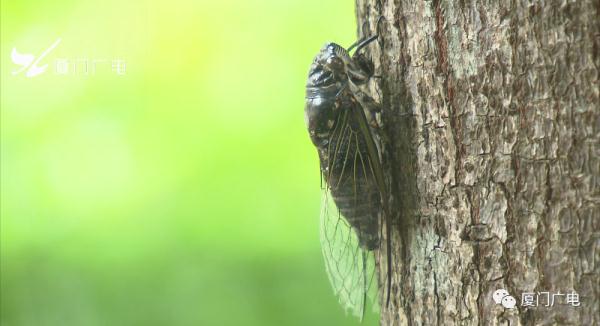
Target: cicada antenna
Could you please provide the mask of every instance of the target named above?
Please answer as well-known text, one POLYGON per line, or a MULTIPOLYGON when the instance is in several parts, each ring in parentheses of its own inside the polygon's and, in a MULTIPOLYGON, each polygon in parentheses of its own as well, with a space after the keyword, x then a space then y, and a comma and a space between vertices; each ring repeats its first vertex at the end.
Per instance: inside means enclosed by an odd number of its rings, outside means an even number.
POLYGON ((347 50, 349 52, 360 43, 366 38, 360 38, 360 39, 356 41, 351 45, 350 44, 350 48, 349 46, 347 50))
POLYGON ((360 50, 373 41, 378 38, 378 35, 377 34, 370 37, 360 39, 351 45, 347 50, 349 52, 356 47, 356 52, 360 51, 360 50))
POLYGON ((359 52, 359 51, 370 43, 378 38, 378 34, 375 35, 370 37, 365 40, 358 45, 355 52, 359 52))

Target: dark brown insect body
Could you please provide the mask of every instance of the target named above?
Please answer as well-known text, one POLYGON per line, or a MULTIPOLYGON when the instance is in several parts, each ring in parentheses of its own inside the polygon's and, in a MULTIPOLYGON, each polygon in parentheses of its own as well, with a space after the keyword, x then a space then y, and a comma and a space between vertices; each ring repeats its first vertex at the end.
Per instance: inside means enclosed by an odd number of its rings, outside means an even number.
POLYGON ((366 86, 372 75, 373 67, 361 54, 360 50, 378 37, 374 36, 358 42, 347 50, 334 43, 327 43, 316 56, 310 68, 306 90, 305 117, 310 137, 319 154, 322 178, 325 182, 324 199, 321 214, 321 245, 330 282, 343 307, 362 319, 364 315, 368 294, 375 269, 375 260, 381 263, 381 257, 375 258, 374 252, 381 253, 382 232, 385 228, 386 249, 386 272, 380 275, 379 280, 387 279, 387 305, 390 301, 391 276, 390 231, 390 216, 387 204, 386 185, 379 149, 376 142, 379 126, 376 117, 382 108, 368 95, 366 86), (348 53, 356 44, 357 48, 352 57, 348 53))
POLYGON ((313 143, 317 148, 319 154, 322 175, 338 209, 356 233, 362 248, 371 251, 379 246, 379 219, 381 208, 381 185, 376 177, 376 170, 380 169, 379 158, 360 98, 356 93, 360 86, 365 84, 370 77, 362 62, 350 57, 346 49, 334 43, 328 43, 321 50, 314 60, 310 70, 306 90, 306 99, 305 114, 308 130, 313 143))

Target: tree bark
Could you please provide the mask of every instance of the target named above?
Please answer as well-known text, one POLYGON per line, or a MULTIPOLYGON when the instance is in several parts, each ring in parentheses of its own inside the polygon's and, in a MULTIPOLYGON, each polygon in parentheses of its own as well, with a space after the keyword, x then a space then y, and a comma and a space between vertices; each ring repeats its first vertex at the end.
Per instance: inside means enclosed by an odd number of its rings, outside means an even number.
MULTIPOLYGON (((529 2, 525 1, 444 1, 356 0, 359 36, 379 34, 378 44, 369 46, 367 52, 376 66, 371 88, 384 108, 382 129, 387 139, 384 149, 384 159, 392 190, 391 204, 396 214, 391 240, 393 258, 391 300, 389 306, 382 302, 381 324, 390 325, 600 325, 600 106, 599 91, 600 43, 600 5, 598 1, 529 2), (513 310, 494 302, 492 295, 496 289, 506 289, 518 302, 513 310), (545 292, 566 294, 579 293, 580 307, 565 303, 565 296, 557 296, 553 306, 546 307, 545 292), (539 306, 522 306, 523 293, 535 293, 539 306)), ((385 274, 385 261, 380 261, 380 275, 385 274)), ((382 281, 380 295, 386 290, 382 281)))

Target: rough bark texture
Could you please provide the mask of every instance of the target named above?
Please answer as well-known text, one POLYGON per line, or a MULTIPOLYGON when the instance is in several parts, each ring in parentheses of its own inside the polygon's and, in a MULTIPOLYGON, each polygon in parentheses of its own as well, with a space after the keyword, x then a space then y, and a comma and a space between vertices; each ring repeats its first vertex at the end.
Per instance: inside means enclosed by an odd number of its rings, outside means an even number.
POLYGON ((381 323, 390 325, 600 325, 600 106, 599 91, 600 45, 600 4, 596 1, 441 1, 357 0, 357 16, 360 36, 380 33, 379 44, 368 47, 379 77, 372 86, 384 108, 384 131, 388 137, 387 152, 394 207, 400 217, 393 230, 392 249, 394 254, 392 299, 389 307, 382 307, 381 323), (545 295, 541 294, 539 307, 521 307, 522 292, 572 293, 580 294, 581 307, 566 305, 564 295, 551 307, 545 307, 545 295), (493 301, 492 292, 504 288, 517 299, 517 308, 507 310, 493 301))

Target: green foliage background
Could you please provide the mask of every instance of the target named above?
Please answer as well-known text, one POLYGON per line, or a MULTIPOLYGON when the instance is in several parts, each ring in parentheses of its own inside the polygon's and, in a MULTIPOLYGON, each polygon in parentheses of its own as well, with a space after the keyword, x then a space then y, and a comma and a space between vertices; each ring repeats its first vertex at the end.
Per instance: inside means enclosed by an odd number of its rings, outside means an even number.
MULTIPOLYGON (((320 197, 317 155, 306 134, 303 116, 304 85, 310 61, 327 39, 349 46, 355 39, 355 19, 352 1, 287 0, 233 1, 73 1, 1 1, 1 325, 33 325, 353 325, 359 322, 343 314, 328 284, 320 252, 318 228, 320 197), (49 64, 47 72, 34 78, 11 74, 17 68, 10 59, 12 48, 38 55, 60 37, 62 41, 40 64, 49 64), (127 66, 123 77, 111 71, 110 63, 99 64, 95 75, 86 75, 79 71, 60 76, 55 69, 55 60, 60 59, 123 59, 127 66)), ((376 316, 369 315, 365 324, 376 324, 376 316)))

